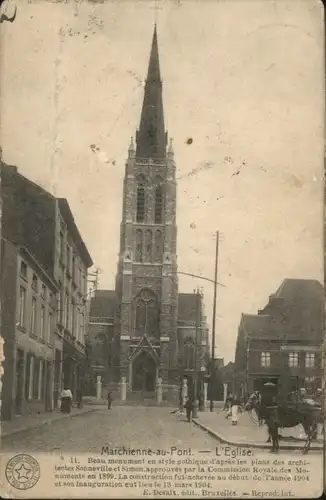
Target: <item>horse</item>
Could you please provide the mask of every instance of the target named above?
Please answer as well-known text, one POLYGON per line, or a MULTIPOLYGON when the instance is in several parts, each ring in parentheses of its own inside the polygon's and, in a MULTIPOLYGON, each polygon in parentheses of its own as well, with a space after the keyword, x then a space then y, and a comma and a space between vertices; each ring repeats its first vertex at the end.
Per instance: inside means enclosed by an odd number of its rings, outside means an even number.
POLYGON ((263 405, 260 393, 254 392, 249 398, 245 406, 246 411, 254 410, 260 420, 265 422, 268 428, 269 437, 267 442, 272 441, 272 447, 271 452, 277 453, 279 450, 279 428, 287 428, 294 427, 301 424, 303 427, 307 437, 303 450, 303 454, 307 453, 311 445, 312 439, 316 438, 317 434, 317 423, 320 417, 316 413, 313 407, 305 403, 289 403, 287 402, 268 405, 263 405))

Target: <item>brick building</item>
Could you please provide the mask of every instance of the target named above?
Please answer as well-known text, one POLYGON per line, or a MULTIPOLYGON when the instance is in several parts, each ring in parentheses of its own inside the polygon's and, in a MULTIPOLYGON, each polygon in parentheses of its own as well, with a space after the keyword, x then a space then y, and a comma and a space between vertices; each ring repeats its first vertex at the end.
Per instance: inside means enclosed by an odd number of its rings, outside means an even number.
POLYGON ((280 393, 286 395, 295 390, 302 388, 310 389, 314 392, 322 387, 323 371, 323 320, 324 298, 323 286, 317 280, 291 279, 285 279, 277 291, 270 296, 268 304, 255 315, 243 314, 239 325, 235 359, 235 385, 238 392, 246 393, 261 388, 262 384, 269 382, 275 383, 280 393))
POLYGON ((92 265, 92 261, 77 228, 66 199, 58 199, 19 173, 16 167, 6 165, 2 162, 1 177, 3 203, 2 226, 2 296, 7 303, 2 319, 2 329, 5 340, 5 371, 3 392, 6 396, 6 409, 3 407, 3 415, 10 419, 14 412, 23 413, 44 404, 47 410, 57 406, 59 395, 63 385, 68 385, 74 393, 81 382, 85 360, 85 329, 87 318, 86 300, 87 296, 87 269, 92 265), (12 376, 11 367, 15 368, 12 376), (21 325, 21 314, 24 321, 21 325))
POLYGON ((168 138, 164 123, 163 102, 156 27, 155 26, 150 56, 139 129, 136 134, 136 144, 131 140, 125 169, 120 236, 120 246, 116 278, 115 299, 114 339, 112 345, 115 369, 114 380, 126 380, 129 391, 154 392, 158 379, 162 380, 165 398, 178 393, 183 370, 190 370, 195 361, 199 364, 203 357, 202 352, 208 349, 207 326, 203 327, 202 298, 200 294, 178 294, 176 203, 176 167, 171 140, 168 147, 168 138))

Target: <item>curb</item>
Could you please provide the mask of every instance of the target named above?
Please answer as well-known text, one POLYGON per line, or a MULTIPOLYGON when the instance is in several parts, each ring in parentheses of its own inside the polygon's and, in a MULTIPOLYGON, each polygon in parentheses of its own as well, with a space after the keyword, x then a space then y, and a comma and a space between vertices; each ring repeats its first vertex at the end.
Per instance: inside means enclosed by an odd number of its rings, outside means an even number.
MULTIPOLYGON (((58 417, 51 420, 45 420, 37 422, 35 425, 29 426, 15 430, 11 432, 3 433, 1 431, 0 440, 5 439, 14 435, 34 430, 40 427, 43 427, 47 425, 50 425, 55 422, 62 420, 67 417, 60 416, 58 414, 58 417)), ((93 412, 98 410, 95 408, 93 408, 86 411, 80 413, 76 413, 69 416, 68 418, 72 418, 81 416, 85 414, 93 412)))
MULTIPOLYGON (((266 443, 246 443, 231 441, 219 435, 214 431, 210 428, 193 418, 193 423, 198 427, 208 433, 208 434, 222 443, 230 445, 230 446, 246 448, 253 448, 257 449, 270 450, 271 446, 266 443)), ((299 450, 302 448, 298 446, 284 445, 280 445, 281 450, 299 450)), ((323 451, 323 446, 319 447, 315 445, 311 445, 309 451, 323 451)))

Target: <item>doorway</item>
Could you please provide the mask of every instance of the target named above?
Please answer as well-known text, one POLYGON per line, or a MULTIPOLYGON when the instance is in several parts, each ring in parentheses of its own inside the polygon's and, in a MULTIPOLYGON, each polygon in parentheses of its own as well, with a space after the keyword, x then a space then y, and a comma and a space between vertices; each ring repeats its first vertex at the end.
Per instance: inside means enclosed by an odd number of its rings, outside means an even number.
POLYGON ((21 349, 17 349, 16 354, 16 383, 15 406, 15 410, 16 414, 21 414, 22 412, 23 385, 24 371, 24 353, 21 349))
POLYGON ((151 355, 144 351, 137 356, 133 362, 132 367, 132 389, 136 391, 149 392, 154 392, 156 387, 156 373, 157 369, 156 364, 154 360, 151 355))

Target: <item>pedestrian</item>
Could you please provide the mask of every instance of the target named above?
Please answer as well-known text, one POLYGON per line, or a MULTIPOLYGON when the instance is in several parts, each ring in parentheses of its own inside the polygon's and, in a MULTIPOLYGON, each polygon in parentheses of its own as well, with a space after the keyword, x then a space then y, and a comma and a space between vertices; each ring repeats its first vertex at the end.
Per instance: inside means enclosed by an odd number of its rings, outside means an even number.
POLYGON ((111 408, 112 402, 112 393, 113 392, 109 391, 107 396, 108 410, 112 409, 111 408))
POLYGON ((238 421, 238 415, 240 403, 239 398, 235 397, 232 399, 231 406, 232 424, 233 425, 237 425, 238 421))
POLYGON ((186 414, 188 422, 190 422, 192 421, 193 407, 194 407, 192 399, 189 397, 188 397, 186 402, 184 406, 186 410, 186 414))
POLYGON ((77 388, 76 394, 76 398, 77 408, 82 408, 82 401, 83 395, 81 386, 78 390, 77 388))
POLYGON ((71 412, 72 400, 73 398, 71 390, 67 387, 65 387, 63 391, 61 393, 61 412, 69 414, 71 412))
POLYGON ((227 398, 227 412, 225 418, 228 419, 232 414, 232 405, 233 397, 232 393, 230 393, 227 398))

